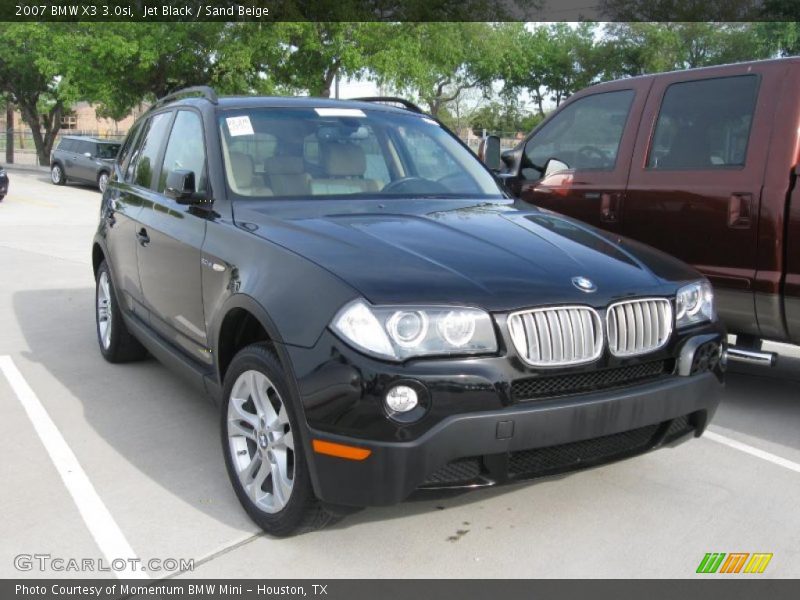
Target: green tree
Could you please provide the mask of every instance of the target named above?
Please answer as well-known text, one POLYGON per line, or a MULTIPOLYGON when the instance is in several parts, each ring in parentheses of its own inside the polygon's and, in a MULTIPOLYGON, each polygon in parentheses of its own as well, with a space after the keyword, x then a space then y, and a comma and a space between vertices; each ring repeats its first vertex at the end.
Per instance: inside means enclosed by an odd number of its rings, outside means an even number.
POLYGON ((480 136, 485 129, 486 133, 507 135, 519 132, 527 132, 534 128, 542 119, 540 115, 527 112, 515 102, 502 102, 494 101, 482 105, 472 112, 469 118, 471 128, 474 134, 480 136))
POLYGON ((548 41, 546 45, 544 58, 545 64, 542 81, 550 93, 550 98, 557 106, 572 94, 599 79, 601 67, 595 57, 595 44, 594 40, 596 25, 592 23, 580 23, 575 28, 565 23, 554 23, 547 28, 548 41))
POLYGON ((370 64, 371 76, 381 84, 393 87, 400 93, 411 95, 426 105, 431 114, 436 115, 449 103, 457 99, 464 91, 478 87, 489 87, 493 78, 493 68, 496 64, 498 54, 495 50, 496 30, 487 23, 432 23, 394 23, 380 35, 380 46, 372 56, 370 64))
POLYGON ((254 46, 263 49, 262 60, 256 62, 256 70, 273 78, 275 83, 292 90, 308 92, 312 96, 330 97, 335 78, 356 77, 363 75, 370 64, 370 58, 385 41, 381 39, 380 30, 385 30, 389 25, 374 22, 289 22, 272 24, 269 28, 263 28, 258 32, 249 33, 248 37, 254 41, 254 46))
POLYGON ((517 98, 521 92, 526 91, 534 101, 539 115, 545 115, 544 105, 547 94, 545 79, 547 75, 549 62, 548 53, 550 38, 547 27, 541 26, 529 31, 521 22, 500 25, 498 51, 501 57, 497 74, 503 83, 501 95, 507 100, 517 98))
POLYGON ((761 22, 754 24, 753 28, 757 37, 761 44, 764 51, 783 57, 800 55, 800 22, 796 21, 782 21, 780 22, 761 22))
POLYGON ((157 98, 177 89, 193 85, 213 85, 224 92, 250 92, 257 82, 252 51, 241 33, 246 29, 235 23, 148 23, 81 23, 74 26, 69 37, 60 38, 53 44, 53 55, 59 57, 61 70, 73 81, 80 83, 82 99, 98 103, 103 114, 118 121, 143 100, 157 98))
POLYGON ((604 78, 609 79, 625 76, 633 76, 648 73, 699 67, 766 58, 771 55, 771 51, 757 34, 754 23, 720 23, 692 22, 688 23, 615 23, 606 27, 604 45, 605 61, 604 78))
POLYGON ((53 44, 68 36, 70 28, 59 24, 20 23, 0 23, 0 91, 18 107, 26 124, 30 127, 39 162, 43 165, 49 165, 49 158, 65 109, 78 99, 78 89, 64 72, 52 50, 53 44))
POLYGON ((605 69, 605 61, 600 53, 601 49, 595 42, 596 24, 582 23, 574 27, 564 23, 555 23, 529 29, 521 24, 514 24, 506 27, 506 43, 503 47, 504 58, 500 72, 504 85, 502 95, 513 98, 524 90, 530 95, 536 106, 539 117, 544 117, 546 100, 550 100, 557 106, 573 93, 600 79, 605 69))

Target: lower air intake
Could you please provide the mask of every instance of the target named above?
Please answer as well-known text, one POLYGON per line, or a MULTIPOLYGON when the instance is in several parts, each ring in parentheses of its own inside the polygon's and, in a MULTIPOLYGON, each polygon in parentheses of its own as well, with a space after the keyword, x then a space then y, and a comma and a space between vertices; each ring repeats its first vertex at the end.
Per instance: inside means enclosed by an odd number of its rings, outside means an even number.
POLYGON ((646 451, 655 445, 660 423, 644 427, 606 436, 555 446, 521 451, 511 453, 509 459, 509 477, 541 476, 598 464, 646 451))

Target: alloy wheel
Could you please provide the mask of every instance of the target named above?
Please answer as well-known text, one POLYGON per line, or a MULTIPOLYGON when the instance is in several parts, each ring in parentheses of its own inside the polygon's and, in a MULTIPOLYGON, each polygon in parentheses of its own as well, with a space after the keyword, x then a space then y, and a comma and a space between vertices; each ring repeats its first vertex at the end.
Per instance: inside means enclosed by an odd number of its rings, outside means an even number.
POLYGON ((99 277, 97 288, 97 318, 99 337, 104 349, 108 350, 110 346, 112 326, 112 304, 110 288, 110 282, 107 271, 102 271, 99 277))
POLYGON ((250 499, 261 511, 274 514, 282 510, 289 501, 294 486, 295 468, 295 456, 293 435, 286 407, 277 389, 267 376, 257 370, 248 370, 239 375, 232 388, 227 411, 227 427, 229 451, 240 483, 250 499))
POLYGON ((98 187, 102 194, 103 193, 104 193, 106 189, 109 179, 109 178, 108 174, 104 173, 102 173, 99 178, 98 181, 98 187))
POLYGON ((51 170, 51 179, 53 183, 57 184, 61 182, 62 177, 62 173, 61 169, 58 165, 54 165, 51 170))

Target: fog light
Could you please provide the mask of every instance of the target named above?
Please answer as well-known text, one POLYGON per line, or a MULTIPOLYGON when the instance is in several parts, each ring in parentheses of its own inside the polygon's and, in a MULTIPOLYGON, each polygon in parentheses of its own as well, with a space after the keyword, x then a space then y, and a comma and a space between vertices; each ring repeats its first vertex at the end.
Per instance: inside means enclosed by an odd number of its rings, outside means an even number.
POLYGON ((386 404, 389 409, 396 413, 403 413, 413 410, 418 404, 418 397, 415 390, 408 386, 403 385, 399 385, 390 389, 386 396, 386 404))

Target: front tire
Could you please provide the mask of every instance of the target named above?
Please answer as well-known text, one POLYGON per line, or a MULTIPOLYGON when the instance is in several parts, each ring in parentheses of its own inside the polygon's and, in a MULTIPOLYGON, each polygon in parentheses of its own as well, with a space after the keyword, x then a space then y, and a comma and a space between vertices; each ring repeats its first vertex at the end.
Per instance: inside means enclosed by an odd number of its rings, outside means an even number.
POLYGON ((66 181, 66 176, 64 172, 63 167, 58 163, 56 163, 51 166, 51 180, 54 185, 65 185, 66 181))
POLYGON ((298 417, 292 404, 289 386, 282 366, 267 344, 253 344, 240 351, 234 358, 225 377, 221 418, 221 434, 226 466, 231 483, 241 504, 253 521, 269 534, 280 537, 320 529, 335 519, 334 515, 324 508, 316 497, 311 484, 305 453, 298 428, 298 417))
POLYGON ((124 323, 111 276, 107 263, 103 260, 98 269, 96 279, 96 298, 95 296, 97 338, 101 353, 106 360, 112 363, 119 363, 140 360, 146 357, 147 353, 145 349, 138 340, 131 335, 124 323))

